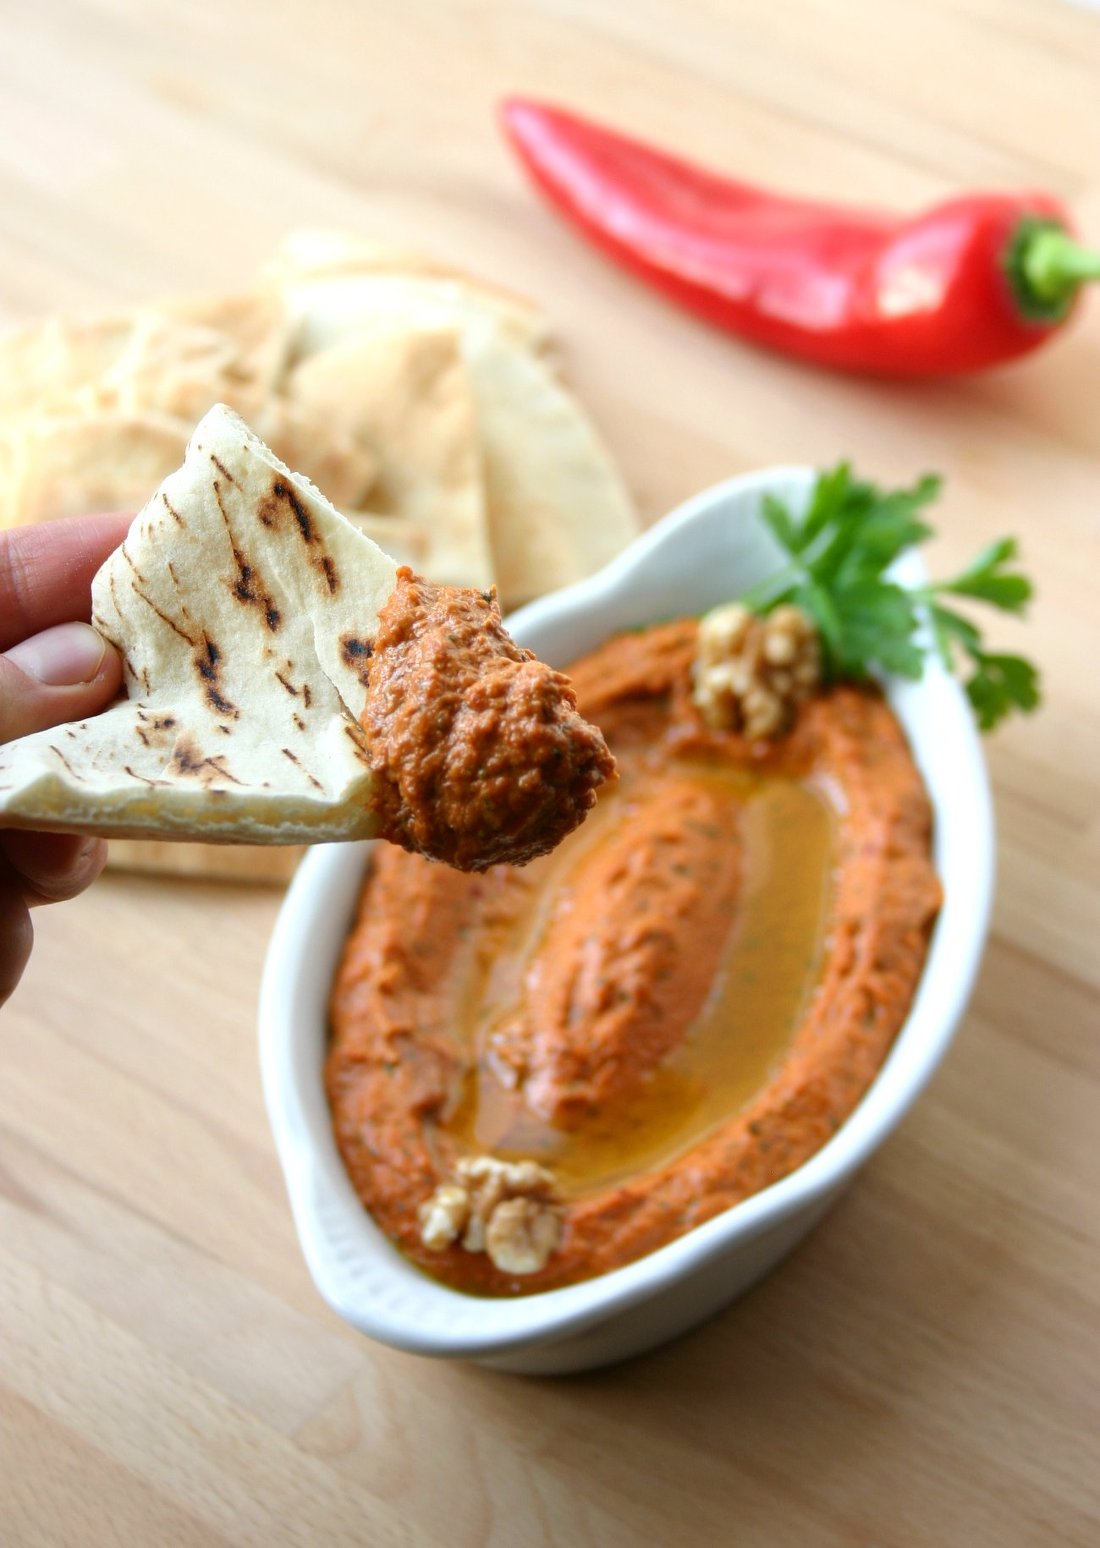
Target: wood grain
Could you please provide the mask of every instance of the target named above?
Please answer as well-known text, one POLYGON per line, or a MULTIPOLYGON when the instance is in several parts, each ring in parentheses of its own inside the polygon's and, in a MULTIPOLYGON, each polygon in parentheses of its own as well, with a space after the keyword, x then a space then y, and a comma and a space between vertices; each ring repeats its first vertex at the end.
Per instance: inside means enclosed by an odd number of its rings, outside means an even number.
POLYGON ((1056 0, 850 0, 841 8, 803 0, 474 3, 333 0, 139 5, 136 0, 1 0, 0 22, 0 319, 240 281, 291 226, 330 223, 420 244, 539 299, 565 343, 569 368, 650 518, 712 480, 767 462, 851 459, 883 479, 939 467, 949 483, 931 563, 945 567, 1004 530, 1019 533, 1040 590, 1030 621, 1001 631, 1043 663, 1047 708, 989 743, 999 820, 1000 874, 993 937, 970 1013, 946 1065, 910 1118, 803 1248, 751 1296, 678 1344, 621 1368, 555 1383, 422 1362, 362 1342, 323 1308, 303 1269, 262 1109, 253 1034, 259 973, 278 898, 260 888, 115 876, 73 904, 36 914, 37 950, 0 1039, 0 1542, 26 1548, 327 1543, 512 1548, 559 1544, 1040 1545, 1094 1543, 1100 1531, 1100 1222, 1096 1188, 1100 1090, 1100 707, 1097 703, 1100 303, 1095 297, 1061 340, 1026 365, 962 384, 887 385, 841 380, 745 349, 671 309, 588 251, 531 196, 499 141, 491 107, 509 89, 562 98, 707 160, 791 189, 905 206, 969 184, 1040 184, 1065 195, 1100 242, 1099 20, 1056 0))

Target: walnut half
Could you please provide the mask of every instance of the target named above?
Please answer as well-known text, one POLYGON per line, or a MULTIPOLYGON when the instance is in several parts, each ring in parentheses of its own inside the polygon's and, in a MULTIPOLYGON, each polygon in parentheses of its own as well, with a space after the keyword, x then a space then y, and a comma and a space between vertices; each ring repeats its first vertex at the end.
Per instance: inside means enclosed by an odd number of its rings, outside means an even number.
POLYGON ((693 675, 693 700, 711 729, 740 731, 752 741, 777 737, 789 730, 798 704, 810 696, 821 680, 822 661, 819 636, 814 622, 799 608, 785 604, 762 618, 735 602, 714 609, 701 619, 693 675))
POLYGON ((419 1207, 421 1242, 432 1251, 442 1251, 457 1241, 469 1252, 485 1251, 495 1267, 512 1274, 532 1274, 542 1269, 560 1242, 562 1222, 553 1174, 533 1161, 507 1162, 488 1156, 459 1159, 455 1167, 453 1181, 442 1183, 419 1207))

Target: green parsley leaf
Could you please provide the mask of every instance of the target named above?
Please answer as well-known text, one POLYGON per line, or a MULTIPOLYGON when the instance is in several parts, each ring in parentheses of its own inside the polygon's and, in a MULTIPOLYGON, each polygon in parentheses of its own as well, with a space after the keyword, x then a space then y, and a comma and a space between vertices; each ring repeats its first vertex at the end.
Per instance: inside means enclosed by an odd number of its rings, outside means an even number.
POLYGON ((764 498, 761 515, 764 521, 768 525, 780 546, 791 552, 796 551, 800 538, 799 528, 781 501, 771 494, 767 494, 764 498))
POLYGON ((939 591, 983 600, 1005 611, 1021 612, 1034 593, 1030 582, 1023 574, 1006 572, 1005 566, 1018 555, 1016 539, 1006 538, 992 544, 956 577, 939 585, 939 591))
POLYGON ((789 560, 778 572, 744 594, 740 601, 755 612, 766 614, 782 603, 794 603, 814 619, 820 634, 826 682, 842 678, 861 680, 876 670, 918 680, 930 648, 938 653, 949 670, 970 668, 964 685, 982 730, 989 729, 1014 710, 1030 713, 1041 701, 1036 668, 1022 657, 986 651, 979 628, 943 600, 957 597, 986 604, 1019 615, 1034 594, 1030 579, 1010 567, 1018 554, 1016 540, 1007 537, 988 546, 963 571, 946 581, 911 589, 891 581, 888 571, 902 553, 933 535, 922 513, 941 491, 939 475, 925 474, 911 488, 887 492, 855 477, 846 461, 819 475, 804 515, 796 516, 775 496, 765 497, 761 516, 789 560))
POLYGON ((967 694, 975 710, 981 730, 989 730, 1014 709, 1027 713, 1034 710, 1040 702, 1038 675, 1033 665, 1025 659, 1016 655, 979 652, 975 657, 976 669, 965 685, 967 694))

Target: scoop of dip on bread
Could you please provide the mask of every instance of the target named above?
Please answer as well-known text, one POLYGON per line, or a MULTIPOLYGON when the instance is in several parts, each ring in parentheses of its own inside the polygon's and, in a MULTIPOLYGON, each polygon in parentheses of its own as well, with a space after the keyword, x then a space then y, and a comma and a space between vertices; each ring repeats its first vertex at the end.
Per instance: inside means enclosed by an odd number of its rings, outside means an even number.
POLYGON ((43 731, 0 748, 0 816, 8 826, 135 837, 277 844, 383 837, 465 869, 527 860, 551 848, 583 819, 614 764, 601 735, 580 717, 569 681, 511 642, 501 624, 495 594, 424 582, 344 519, 308 480, 284 466, 231 409, 218 404, 199 421, 180 468, 165 479, 92 583, 92 622, 123 657, 125 697, 100 716, 43 731))

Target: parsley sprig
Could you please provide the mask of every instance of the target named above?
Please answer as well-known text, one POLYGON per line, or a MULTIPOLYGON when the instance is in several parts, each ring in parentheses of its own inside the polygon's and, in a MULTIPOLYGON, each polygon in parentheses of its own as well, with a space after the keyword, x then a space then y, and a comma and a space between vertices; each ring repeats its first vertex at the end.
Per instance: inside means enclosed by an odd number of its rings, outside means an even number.
POLYGON ((739 599, 753 611, 766 614, 783 602, 799 606, 814 619, 820 632, 826 680, 866 678, 874 669, 918 680, 930 649, 936 649, 949 670, 966 669, 965 688, 981 729, 989 730, 1013 710, 1028 712, 1036 708, 1041 697, 1037 669, 1023 657, 986 650, 980 631, 946 599, 959 598, 985 603, 1013 615, 1021 613, 1033 594, 1030 580, 1011 566, 1018 554, 1015 540, 1007 537, 988 546, 961 572, 949 580, 911 588, 891 580, 886 572, 903 551, 933 535, 922 514, 940 492, 941 479, 927 474, 908 489, 887 492, 855 477, 845 462, 819 475, 806 513, 798 518, 776 497, 765 497, 762 517, 789 558, 785 566, 739 599))

